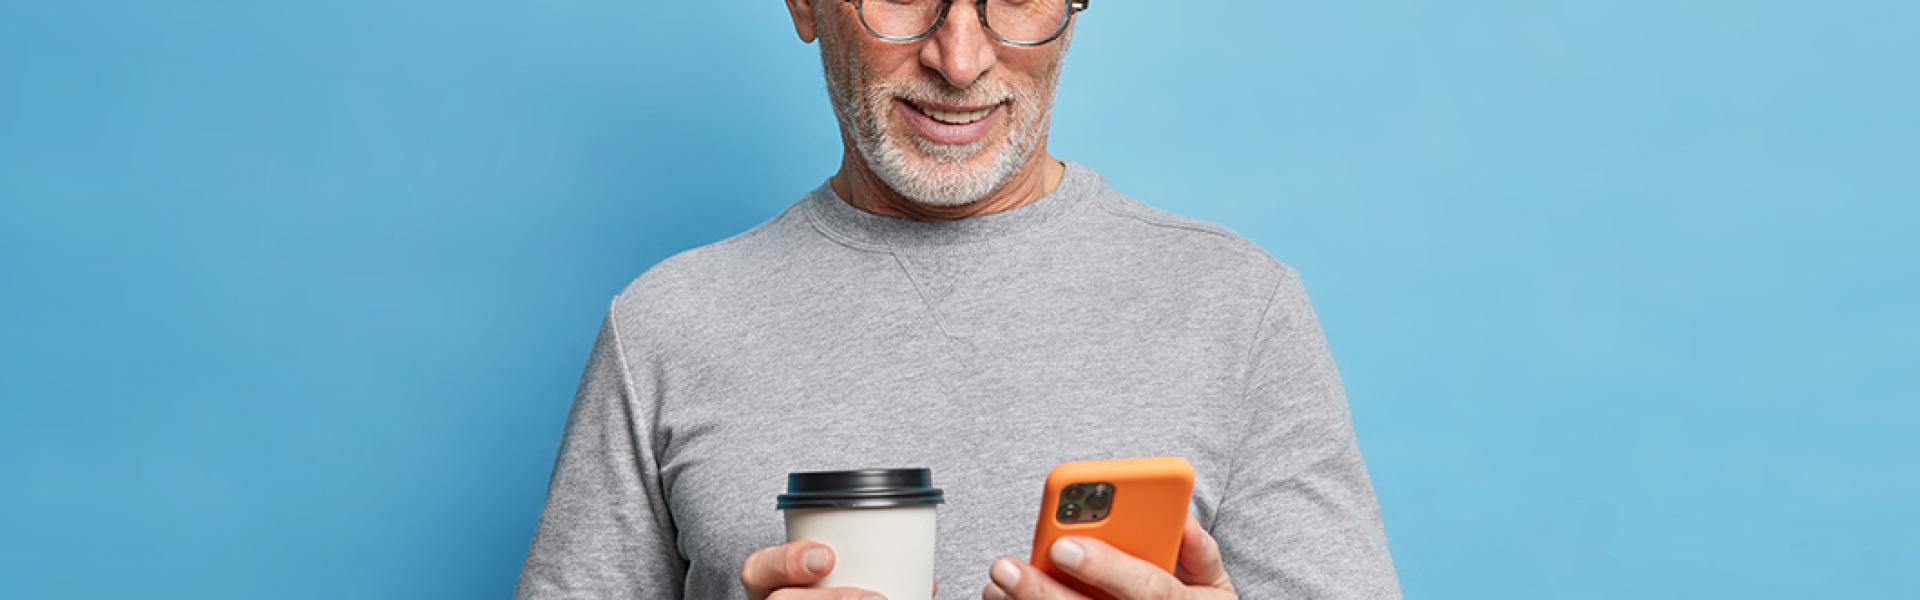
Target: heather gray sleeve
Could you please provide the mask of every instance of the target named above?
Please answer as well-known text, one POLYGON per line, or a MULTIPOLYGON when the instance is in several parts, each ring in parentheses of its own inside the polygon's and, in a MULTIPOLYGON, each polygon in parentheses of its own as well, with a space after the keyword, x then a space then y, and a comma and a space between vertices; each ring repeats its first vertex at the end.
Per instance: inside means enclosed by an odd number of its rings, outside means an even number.
POLYGON ((1227 571, 1242 598, 1376 599, 1401 597, 1373 490, 1357 446, 1343 387, 1320 327, 1297 273, 1283 266, 1283 275, 1269 304, 1249 356, 1245 393, 1247 425, 1211 532, 1219 542, 1227 571))
POLYGON ((575 396, 548 489, 548 498, 515 594, 518 600, 679 598, 687 567, 677 551, 675 529, 661 486, 652 429, 657 411, 656 383, 649 375, 630 376, 628 347, 623 346, 614 312, 610 312, 601 329, 575 396))

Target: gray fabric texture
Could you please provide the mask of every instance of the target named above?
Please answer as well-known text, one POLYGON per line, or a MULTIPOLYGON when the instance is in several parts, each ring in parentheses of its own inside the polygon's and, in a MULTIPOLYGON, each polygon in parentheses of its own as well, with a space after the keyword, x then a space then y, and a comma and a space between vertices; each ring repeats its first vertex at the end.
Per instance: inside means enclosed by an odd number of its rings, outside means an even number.
POLYGON ((1054 464, 1075 460, 1173 455, 1189 460, 1198 473, 1190 510, 1220 543, 1227 571, 1244 598, 1394 598, 1400 595, 1376 501, 1355 437, 1342 384, 1297 271, 1223 227, 1171 214, 1118 194, 1091 169, 1069 162, 1063 183, 1047 197, 1015 210, 952 222, 919 222, 878 216, 852 208, 824 184, 772 219, 740 235, 673 256, 649 270, 613 300, 573 402, 542 515, 519 582, 518 599, 745 598, 737 577, 748 553, 785 542, 782 515, 773 506, 789 471, 928 466, 948 497, 939 514, 936 565, 940 598, 978 598, 994 558, 1027 557, 1045 476, 1054 464))

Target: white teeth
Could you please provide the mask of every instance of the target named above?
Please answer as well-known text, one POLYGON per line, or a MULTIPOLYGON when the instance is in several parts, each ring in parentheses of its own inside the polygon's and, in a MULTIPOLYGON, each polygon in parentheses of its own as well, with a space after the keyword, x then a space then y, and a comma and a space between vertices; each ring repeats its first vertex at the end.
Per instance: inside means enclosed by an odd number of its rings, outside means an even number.
POLYGON ((992 107, 985 108, 975 111, 958 113, 941 111, 936 109, 925 107, 918 107, 922 113, 942 123, 953 125, 963 125, 978 121, 991 113, 992 107))

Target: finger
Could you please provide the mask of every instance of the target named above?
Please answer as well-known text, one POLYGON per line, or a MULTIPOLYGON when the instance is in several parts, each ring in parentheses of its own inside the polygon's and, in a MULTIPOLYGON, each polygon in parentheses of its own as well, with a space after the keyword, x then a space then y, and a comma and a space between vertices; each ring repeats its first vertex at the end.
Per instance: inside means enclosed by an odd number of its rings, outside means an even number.
POLYGON ((856 588, 838 587, 840 588, 809 589, 805 588, 788 588, 776 590, 766 600, 887 600, 878 593, 856 588))
POLYGON ((1151 598, 1173 598, 1186 587, 1171 574, 1152 564, 1125 553, 1097 539, 1074 536, 1062 538, 1053 544, 1049 556, 1063 571, 1081 581, 1098 588, 1123 600, 1151 598))
POLYGON ((744 563, 740 579, 750 598, 760 600, 780 588, 806 585, 818 581, 831 571, 835 561, 832 550, 823 543, 811 541, 798 541, 763 549, 751 554, 744 563))
POLYGON ((1215 587, 1230 587, 1229 579, 1223 565, 1217 541, 1204 529, 1192 515, 1188 515, 1183 532, 1176 573, 1179 580, 1188 584, 1215 587))
POLYGON ((994 600, 1008 599, 1015 600, 1088 600, 1085 596, 1063 585, 1045 573, 1022 561, 1004 557, 996 560, 990 568, 989 576, 990 582, 983 591, 983 598, 994 600))

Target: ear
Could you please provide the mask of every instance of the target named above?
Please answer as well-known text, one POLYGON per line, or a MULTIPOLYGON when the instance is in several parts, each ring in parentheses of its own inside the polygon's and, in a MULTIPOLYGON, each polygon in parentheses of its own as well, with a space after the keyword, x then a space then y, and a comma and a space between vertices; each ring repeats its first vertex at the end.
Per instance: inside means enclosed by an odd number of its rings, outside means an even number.
POLYGON ((805 43, 813 43, 817 38, 815 12, 819 4, 833 2, 838 0, 821 0, 817 2, 813 0, 785 0, 793 19, 797 35, 805 43))

